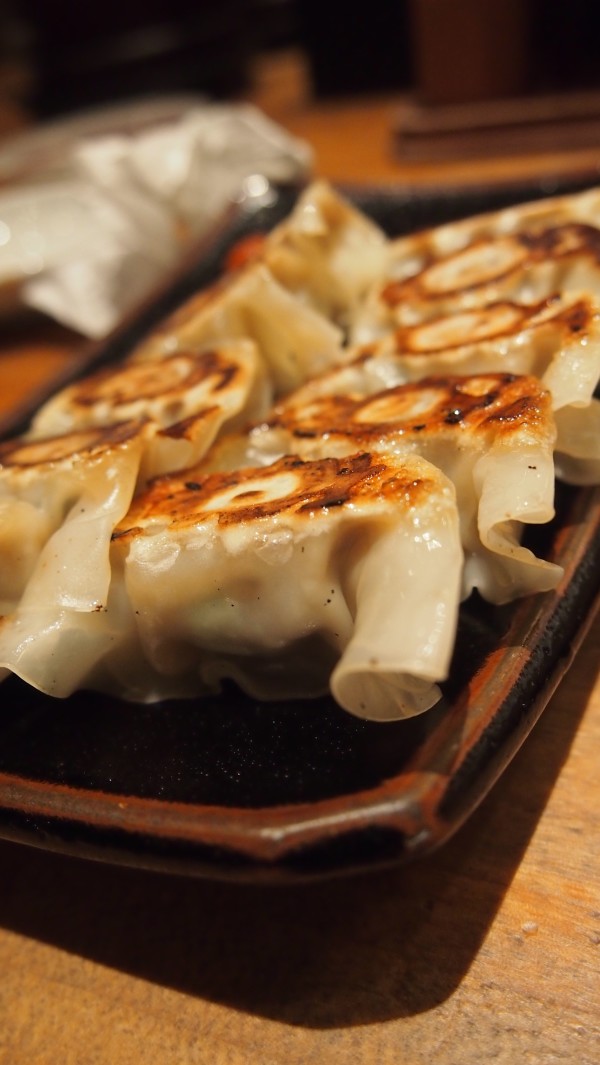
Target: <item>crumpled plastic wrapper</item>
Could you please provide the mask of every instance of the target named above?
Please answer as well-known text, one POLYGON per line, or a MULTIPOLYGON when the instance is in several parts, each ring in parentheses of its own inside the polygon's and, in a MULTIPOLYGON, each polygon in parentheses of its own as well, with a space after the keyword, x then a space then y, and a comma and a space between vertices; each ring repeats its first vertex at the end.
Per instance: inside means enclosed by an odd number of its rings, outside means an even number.
MULTIPOLYGON (((294 181, 310 176, 313 155, 307 144, 292 137, 251 105, 206 104, 193 107, 177 121, 135 134, 101 136, 82 141, 72 153, 69 178, 61 188, 56 186, 46 209, 53 212, 53 231, 43 266, 25 282, 21 295, 24 302, 92 338, 102 338, 174 268, 186 248, 210 228, 233 201, 264 202, 273 196, 272 183, 294 181)), ((40 218, 39 231, 47 231, 51 218, 40 218)), ((38 202, 38 214, 42 213, 43 196, 38 202)))

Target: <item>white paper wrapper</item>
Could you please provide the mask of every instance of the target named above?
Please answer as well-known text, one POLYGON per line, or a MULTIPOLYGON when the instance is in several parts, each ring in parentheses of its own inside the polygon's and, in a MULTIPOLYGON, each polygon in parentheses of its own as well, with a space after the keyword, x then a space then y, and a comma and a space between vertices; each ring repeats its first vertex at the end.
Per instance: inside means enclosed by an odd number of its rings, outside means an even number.
POLYGON ((205 104, 192 107, 178 121, 134 134, 101 136, 82 141, 72 154, 70 177, 48 189, 38 186, 35 219, 29 218, 27 233, 12 223, 12 248, 6 248, 4 265, 0 246, 0 275, 14 272, 21 261, 24 273, 33 275, 23 286, 24 302, 93 338, 105 336, 176 263, 185 245, 203 235, 232 201, 270 197, 270 182, 289 181, 310 175, 313 155, 306 144, 293 138, 250 105, 205 104), (22 246, 37 246, 37 256, 24 263, 22 246), (7 270, 8 251, 13 257, 7 270))

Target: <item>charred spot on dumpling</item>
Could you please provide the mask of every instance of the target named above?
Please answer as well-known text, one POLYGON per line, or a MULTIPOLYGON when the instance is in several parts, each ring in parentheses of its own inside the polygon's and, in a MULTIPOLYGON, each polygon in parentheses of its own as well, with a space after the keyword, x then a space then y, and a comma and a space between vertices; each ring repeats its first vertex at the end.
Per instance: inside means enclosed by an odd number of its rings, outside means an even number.
POLYGON ((558 259, 571 256, 575 254, 586 254, 600 261, 600 230, 596 227, 587 223, 577 222, 567 222, 560 225, 548 227, 539 231, 531 231, 525 230, 518 234, 518 239, 521 244, 530 251, 532 258, 538 259, 558 259))
POLYGON ((585 223, 568 222, 538 230, 523 230, 512 234, 479 236, 471 240, 467 245, 446 255, 430 255, 418 271, 410 276, 391 280, 381 289, 380 298, 388 307, 393 308, 412 298, 429 299, 457 297, 466 292, 501 282, 531 265, 542 262, 558 262, 578 256, 590 258, 597 264, 600 260, 600 229, 585 223))
POLYGON ((489 374, 470 376, 427 377, 415 384, 402 385, 356 404, 353 421, 373 433, 384 434, 386 427, 404 432, 433 433, 457 426, 476 428, 494 421, 519 422, 529 427, 543 419, 551 421, 551 406, 550 395, 535 378, 510 374, 489 374), (421 415, 416 430, 413 424, 415 414, 421 415))
POLYGON ((371 443, 377 443, 378 450, 385 446, 385 440, 395 434, 429 436, 457 427, 475 427, 492 422, 530 425, 551 422, 551 396, 535 378, 507 373, 489 373, 469 376, 428 376, 415 383, 407 383, 358 399, 348 396, 318 396, 305 406, 290 404, 287 409, 282 405, 268 424, 270 428, 281 428, 292 434, 296 439, 344 437, 353 440, 357 447, 371 443))
POLYGON ((70 388, 69 399, 72 404, 90 408, 100 402, 105 402, 114 407, 156 399, 167 402, 170 397, 179 397, 202 382, 209 391, 217 392, 227 387, 240 372, 240 368, 232 359, 230 354, 215 349, 200 353, 180 352, 155 361, 133 362, 115 370, 104 370, 83 380, 70 388))
POLYGON ((419 325, 401 327, 395 331, 395 342, 396 350, 412 354, 428 354, 458 348, 470 343, 516 335, 522 331, 527 318, 538 312, 540 304, 530 308, 511 301, 496 301, 484 307, 443 315, 419 325))
POLYGON ((564 335, 564 343, 568 343, 573 334, 580 338, 598 326, 598 304, 589 294, 582 294, 572 298, 552 294, 541 306, 528 322, 524 322, 523 328, 530 328, 551 326, 564 335))
POLYGON ((192 415, 162 429, 157 432, 158 438, 169 438, 174 440, 181 439, 186 439, 190 440, 194 438, 204 422, 208 419, 213 418, 219 414, 220 409, 217 405, 205 407, 192 415))
POLYGON ((414 275, 388 283, 381 292, 382 301, 391 307, 413 296, 422 298, 448 296, 495 282, 509 275, 524 265, 528 258, 528 249, 522 245, 516 237, 506 236, 493 238, 480 238, 473 241, 465 248, 446 256, 433 259, 414 275))
POLYGON ((261 414, 270 398, 270 386, 261 365, 256 347, 249 339, 221 342, 203 351, 184 352, 163 358, 144 362, 127 362, 118 369, 105 370, 88 380, 67 387, 45 403, 33 420, 28 436, 31 440, 132 419, 147 420, 148 429, 140 474, 142 482, 161 473, 193 465, 201 459, 226 424, 261 414))
POLYGON ((158 478, 135 500, 129 512, 115 532, 114 539, 135 536, 159 525, 172 529, 184 528, 213 520, 219 526, 250 523, 285 514, 310 520, 310 515, 351 504, 354 508, 397 499, 406 502, 417 498, 418 493, 429 490, 422 466, 417 460, 393 460, 384 455, 363 452, 341 458, 326 458, 305 462, 294 456, 286 456, 269 466, 208 475, 202 479, 190 479, 190 470, 184 477, 170 476, 158 478))
POLYGON ((597 308, 591 297, 583 295, 572 299, 553 294, 546 299, 529 304, 506 300, 490 302, 483 306, 439 315, 413 326, 403 326, 394 331, 394 349, 397 353, 424 356, 441 353, 490 341, 513 340, 528 330, 553 328, 568 341, 570 335, 586 333, 598 320, 597 308))
POLYGON ((486 423, 499 422, 505 423, 514 422, 523 422, 526 420, 531 427, 535 418, 539 419, 540 411, 535 399, 531 394, 525 394, 517 397, 504 403, 500 408, 489 413, 486 418, 486 423))
POLYGON ((84 462, 116 449, 132 440, 142 432, 145 423, 140 421, 126 421, 103 427, 95 427, 35 440, 30 440, 22 437, 11 440, 0 445, 0 468, 30 468, 55 465, 73 461, 84 462))
POLYGON ((568 329, 573 333, 578 334, 587 330, 594 313, 589 299, 581 299, 564 311, 563 316, 568 329))

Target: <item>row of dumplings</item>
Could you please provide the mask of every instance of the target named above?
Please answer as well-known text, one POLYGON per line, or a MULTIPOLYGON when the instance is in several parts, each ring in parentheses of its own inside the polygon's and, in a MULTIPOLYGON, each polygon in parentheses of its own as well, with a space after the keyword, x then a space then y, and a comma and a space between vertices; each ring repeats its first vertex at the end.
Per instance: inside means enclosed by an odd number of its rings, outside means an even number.
POLYGON ((138 701, 203 695, 230 678, 259 699, 318 695, 330 689, 340 705, 359 716, 387 720, 419 713, 436 703, 452 657, 460 602, 475 590, 494 604, 557 587, 562 570, 522 545, 523 529, 553 518, 555 476, 577 485, 600 481, 600 405, 594 397, 600 365, 600 190, 518 207, 393 241, 323 182, 307 188, 289 219, 266 238, 255 258, 188 302, 137 346, 123 362, 66 387, 40 408, 27 433, 0 446, 0 670, 59 697, 88 686, 138 701))

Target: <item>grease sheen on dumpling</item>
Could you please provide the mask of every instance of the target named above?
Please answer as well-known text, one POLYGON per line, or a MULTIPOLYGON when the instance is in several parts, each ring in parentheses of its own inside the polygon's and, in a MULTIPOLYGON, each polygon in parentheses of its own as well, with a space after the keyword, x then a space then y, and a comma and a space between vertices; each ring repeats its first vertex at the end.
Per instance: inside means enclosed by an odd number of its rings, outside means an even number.
POLYGON ((483 307, 500 300, 536 303, 557 293, 584 292, 600 296, 600 190, 594 189, 580 194, 522 204, 429 229, 390 242, 386 266, 358 311, 354 322, 353 339, 359 342, 371 340, 398 325, 412 325, 443 314, 483 307))
POLYGON ((261 242, 258 256, 191 299, 138 343, 122 363, 65 389, 43 407, 27 435, 0 449, 0 677, 7 671, 58 697, 87 686, 140 701, 203 695, 231 679, 256 697, 285 699, 331 691, 341 706, 360 716, 386 720, 422 712, 436 701, 453 652, 459 600, 474 587, 494 603, 557 586, 561 568, 536 557, 522 542, 524 529, 552 518, 554 474, 580 484, 600 481, 600 404, 592 397, 600 375, 600 191, 512 208, 393 241, 325 184, 307 188, 291 215, 261 242))
POLYGON ((476 587, 489 600, 502 603, 523 593, 553 589, 562 574, 559 567, 539 559, 520 543, 522 525, 548 522, 554 514, 554 471, 553 450, 556 433, 549 394, 534 377, 501 374, 431 377, 364 396, 360 392, 314 396, 305 388, 282 401, 267 418, 244 436, 227 439, 206 461, 222 468, 261 461, 268 464, 285 453, 297 453, 307 458, 345 455, 363 447, 396 455, 419 454, 444 471, 456 487, 463 546, 466 553, 464 595, 476 587))
POLYGON ((144 443, 145 427, 138 422, 127 422, 107 428, 96 428, 36 441, 20 439, 0 447, 0 497, 2 566, 0 570, 0 672, 12 672, 50 694, 63 695, 84 683, 90 665, 88 631, 104 618, 112 577, 109 553, 112 532, 129 507, 134 492, 144 443))
POLYGON ((114 535, 113 566, 119 574, 135 619, 144 667, 128 666, 128 676, 143 677, 146 698, 214 690, 224 678, 231 678, 260 697, 320 694, 330 685, 341 706, 361 716, 388 719, 418 713, 438 699, 437 683, 446 677, 454 640, 462 560, 454 491, 448 479, 423 459, 364 454, 306 462, 296 458, 283 459, 266 468, 195 478, 193 473, 158 479, 136 502, 114 535))
POLYGON ((273 396, 265 367, 253 342, 238 340, 197 352, 184 351, 150 362, 131 362, 103 369, 62 389, 42 406, 34 418, 27 437, 33 439, 97 427, 107 427, 130 419, 145 423, 145 444, 140 464, 139 481, 143 482, 159 474, 192 465, 200 460, 217 436, 265 413, 273 396))

